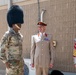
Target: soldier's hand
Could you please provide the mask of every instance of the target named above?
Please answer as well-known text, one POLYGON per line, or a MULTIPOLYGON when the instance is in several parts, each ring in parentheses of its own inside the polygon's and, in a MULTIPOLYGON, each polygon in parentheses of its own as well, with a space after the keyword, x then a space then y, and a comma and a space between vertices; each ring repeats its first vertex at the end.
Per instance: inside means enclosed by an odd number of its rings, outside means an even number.
POLYGON ((74 65, 75 67, 76 69, 76 64, 74 65))
POLYGON ((7 62, 5 63, 7 68, 10 68, 10 66, 9 62, 7 62))
POLYGON ((50 63, 50 66, 48 67, 53 68, 53 64, 50 63))
POLYGON ((31 67, 35 68, 34 67, 34 64, 32 62, 31 67))

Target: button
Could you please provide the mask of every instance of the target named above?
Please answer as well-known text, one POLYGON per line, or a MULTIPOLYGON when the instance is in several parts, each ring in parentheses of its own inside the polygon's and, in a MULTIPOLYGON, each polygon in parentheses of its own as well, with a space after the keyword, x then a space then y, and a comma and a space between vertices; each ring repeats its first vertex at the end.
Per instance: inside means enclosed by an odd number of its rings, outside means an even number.
POLYGON ((42 50, 43 50, 43 49, 42 48, 42 50))
POLYGON ((43 40, 42 39, 42 41, 43 41, 43 40))
POLYGON ((43 44, 42 45, 43 47, 43 44))
POLYGON ((42 55, 43 55, 43 54, 42 53, 42 55))

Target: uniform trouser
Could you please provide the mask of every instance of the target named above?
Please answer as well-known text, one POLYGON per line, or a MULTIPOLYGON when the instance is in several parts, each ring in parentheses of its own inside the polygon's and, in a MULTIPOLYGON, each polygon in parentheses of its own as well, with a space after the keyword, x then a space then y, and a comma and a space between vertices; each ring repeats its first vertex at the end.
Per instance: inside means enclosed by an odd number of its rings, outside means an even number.
POLYGON ((20 61, 19 64, 15 65, 11 65, 10 63, 10 68, 6 68, 6 75, 24 75, 24 62, 20 61))
POLYGON ((45 68, 37 66, 36 67, 36 75, 48 75, 48 68, 47 67, 45 68))

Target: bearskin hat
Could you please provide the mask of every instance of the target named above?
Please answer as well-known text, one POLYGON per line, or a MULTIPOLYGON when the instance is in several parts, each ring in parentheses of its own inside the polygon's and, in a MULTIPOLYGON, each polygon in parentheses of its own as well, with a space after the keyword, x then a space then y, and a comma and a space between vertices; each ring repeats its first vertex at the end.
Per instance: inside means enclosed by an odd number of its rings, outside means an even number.
POLYGON ((9 27, 12 27, 12 24, 17 24, 18 23, 23 24, 24 22, 23 18, 24 16, 23 11, 21 7, 17 5, 12 5, 9 9, 7 13, 7 20, 9 27))

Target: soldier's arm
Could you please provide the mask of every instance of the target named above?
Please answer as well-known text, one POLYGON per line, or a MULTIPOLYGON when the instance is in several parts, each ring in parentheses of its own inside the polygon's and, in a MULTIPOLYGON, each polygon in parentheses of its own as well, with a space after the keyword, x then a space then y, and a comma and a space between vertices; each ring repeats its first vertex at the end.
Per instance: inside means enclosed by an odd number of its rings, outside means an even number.
POLYGON ((34 58, 36 45, 35 44, 34 37, 32 35, 31 40, 31 63, 34 64, 34 58))
POLYGON ((53 41, 53 36, 51 34, 50 46, 50 55, 51 53, 50 58, 51 62, 49 63, 53 64, 54 60, 54 52, 53 41))
POLYGON ((6 53, 7 48, 8 44, 8 40, 7 35, 4 35, 1 40, 0 45, 0 58, 4 64, 5 63, 7 62, 6 53))

